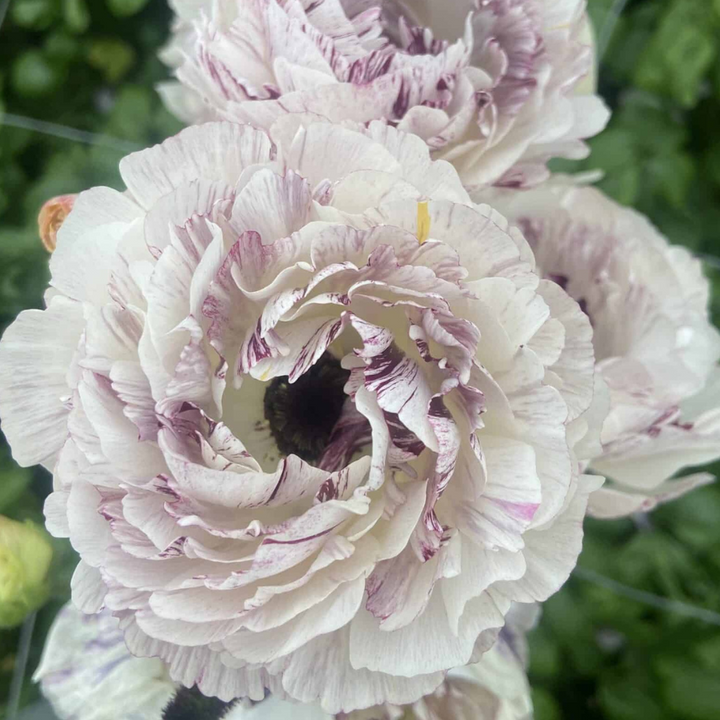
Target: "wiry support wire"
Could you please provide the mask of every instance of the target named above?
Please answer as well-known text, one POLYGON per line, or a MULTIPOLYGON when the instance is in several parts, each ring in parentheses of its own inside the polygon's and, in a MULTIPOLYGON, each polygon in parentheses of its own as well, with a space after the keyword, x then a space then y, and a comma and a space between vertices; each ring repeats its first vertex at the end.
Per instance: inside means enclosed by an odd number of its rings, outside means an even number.
POLYGON ((711 625, 720 626, 720 613, 679 601, 669 599, 625 585, 594 571, 579 566, 574 569, 574 575, 586 581, 604 588, 616 594, 663 611, 696 619, 711 625))
POLYGON ((0 28, 1 30, 9 7, 10 0, 0 0, 0 28))
POLYGON ((33 633, 37 614, 33 611, 25 620, 22 626, 17 655, 9 694, 9 698, 7 708, 7 716, 8 720, 16 720, 17 714, 19 709, 20 701, 33 633))
POLYGON ((629 0, 615 0, 608 12, 602 27, 598 33, 597 46, 597 56, 599 61, 602 61, 608 48, 610 41, 620 17, 624 11, 629 0))
MULTIPOLYGON (((105 135, 89 132, 54 123, 21 116, 10 113, 0 113, 0 126, 4 125, 32 131, 49 136, 95 146, 101 146, 125 154, 137 151, 142 147, 132 143, 105 135)), ((0 29, 1 31, 9 8, 10 0, 0 0, 0 29)))
POLYGON ((2 113, 0 117, 0 125, 4 125, 37 132, 41 134, 90 145, 106 147, 124 154, 132 153, 141 149, 139 145, 109 136, 81 130, 58 124, 20 116, 10 113, 2 113))

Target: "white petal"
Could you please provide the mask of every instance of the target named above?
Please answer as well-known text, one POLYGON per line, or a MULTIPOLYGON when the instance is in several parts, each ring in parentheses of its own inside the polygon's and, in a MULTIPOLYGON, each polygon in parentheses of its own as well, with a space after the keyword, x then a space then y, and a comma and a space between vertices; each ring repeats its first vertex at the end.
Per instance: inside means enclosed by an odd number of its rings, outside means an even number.
POLYGON ((66 377, 70 370, 83 327, 82 307, 78 303, 56 296, 45 311, 33 310, 24 311, 6 331, 0 343, 0 414, 3 420, 2 427, 18 463, 25 466, 50 461, 63 445, 67 437, 68 398, 70 391, 66 377))
POLYGON ((266 134, 249 126, 229 123, 209 123, 199 127, 192 127, 154 147, 128 156, 120 162, 120 171, 127 188, 142 207, 149 209, 162 197, 184 184, 201 179, 224 182, 234 186, 245 168, 256 163, 273 161, 276 151, 266 134))

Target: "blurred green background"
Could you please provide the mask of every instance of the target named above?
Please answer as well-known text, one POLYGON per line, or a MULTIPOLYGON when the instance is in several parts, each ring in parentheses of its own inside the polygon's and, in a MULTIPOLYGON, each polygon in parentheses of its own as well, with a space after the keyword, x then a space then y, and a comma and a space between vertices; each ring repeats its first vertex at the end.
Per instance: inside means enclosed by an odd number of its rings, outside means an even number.
MULTIPOLYGON (((47 256, 37 236, 37 212, 46 198, 97 185, 120 186, 116 163, 128 151, 157 142, 181 127, 162 107, 152 87, 167 74, 155 56, 166 37, 171 16, 164 0, 11 0, 0 34, 0 258, 0 330, 24 307, 40 307, 47 278, 47 256), (23 118, 70 127, 93 136, 53 137, 54 125, 22 130, 23 118)), ((600 523, 590 520, 579 572, 546 606, 540 627, 531 636, 531 677, 538 720, 718 720, 720 716, 720 628, 711 617, 697 619, 624 596, 624 586, 720 613, 720 486, 700 490, 642 519, 600 523)), ((720 0, 589 0, 601 55, 599 89, 615 112, 607 132, 592 142, 593 156, 571 169, 601 169, 607 174, 599 185, 615 199, 644 211, 673 242, 684 244, 704 258, 715 288, 714 316, 720 316, 720 219, 720 0)), ((15 467, 4 444, 0 445, 0 515, 42 522, 42 503, 52 484, 47 472, 15 467)), ((30 649, 27 677, 34 671, 50 621, 67 595, 75 558, 67 543, 53 540, 55 555, 50 578, 50 599, 38 615, 30 649)), ((0 718, 5 718, 21 630, 0 630, 0 718)), ((22 684, 21 707, 37 700, 37 689, 28 680, 22 684)))

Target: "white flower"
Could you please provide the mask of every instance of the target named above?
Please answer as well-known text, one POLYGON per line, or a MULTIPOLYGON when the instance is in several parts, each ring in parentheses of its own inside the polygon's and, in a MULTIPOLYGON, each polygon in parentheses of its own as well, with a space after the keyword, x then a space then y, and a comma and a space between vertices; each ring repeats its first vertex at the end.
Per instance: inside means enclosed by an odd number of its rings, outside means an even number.
MULTIPOLYGON (((178 690, 159 659, 133 657, 126 647, 116 618, 107 610, 94 615, 85 615, 69 604, 58 614, 48 635, 41 662, 34 676, 60 720, 161 720, 163 711, 178 690)), ((515 617, 514 612, 496 642, 477 664, 451 671, 446 680, 436 692, 411 706, 377 707, 340 716, 327 715, 318 704, 300 705, 271 696, 255 705, 237 703, 226 713, 225 720, 393 720, 401 717, 412 720, 530 720, 532 709, 529 686, 525 671, 527 659, 526 626, 515 617)), ((515 611, 524 607, 532 610, 533 606, 516 606, 515 611)))
MULTIPOLYGON (((531 628, 517 621, 512 612, 495 645, 482 656, 480 662, 452 670, 437 690, 414 703, 402 706, 392 705, 377 706, 340 715, 328 715, 318 704, 299 706, 273 696, 250 709, 238 708, 230 717, 234 720, 282 720, 286 718, 296 720, 531 720, 533 716, 530 688, 526 673, 527 659, 527 642, 524 633, 531 628)), ((533 617, 537 613, 535 605, 514 606, 520 615, 533 617)))
POLYGON ((223 118, 268 127, 285 112, 302 112, 339 122, 379 119, 424 138, 436 157, 453 162, 467 187, 495 184, 514 187, 537 183, 547 177, 546 162, 551 157, 585 158, 588 150, 582 140, 602 130, 609 114, 585 79, 593 74, 593 54, 584 0, 321 0, 173 0, 177 16, 173 39, 162 56, 175 69, 179 82, 166 83, 160 88, 171 111, 188 123, 223 118))
POLYGON ((716 367, 720 354, 720 338, 707 315, 710 286, 702 272, 701 263, 684 248, 670 245, 642 215, 620 206, 590 187, 576 187, 561 179, 546 187, 525 193, 493 192, 482 194, 519 225, 534 250, 541 273, 559 283, 585 309, 593 325, 595 353, 599 372, 609 391, 610 411, 602 429, 602 445, 588 455, 590 469, 613 480, 591 497, 590 512, 601 517, 614 517, 652 508, 714 479, 705 472, 671 480, 681 469, 704 464, 720 457, 720 375, 716 367))
POLYGON ((580 478, 570 443, 592 399, 594 367, 589 321, 558 285, 538 278, 526 241, 489 207, 472 205, 451 165, 431 162, 424 142, 377 122, 362 132, 287 116, 268 134, 249 126, 218 122, 191 128, 159 146, 127 157, 119 164, 126 193, 98 187, 81 194, 58 234, 47 310, 23 312, 0 342, 0 413, 17 461, 26 464, 41 462, 54 469, 55 490, 45 505, 50 531, 69 537, 82 559, 72 581, 74 602, 85 611, 113 610, 133 654, 164 658, 174 680, 220 697, 261 699, 267 690, 338 714, 386 702, 403 705, 437 689, 448 670, 476 659, 493 644, 512 602, 544 600, 564 583, 577 559, 588 492, 598 486, 597 478, 580 478))
POLYGON ((34 680, 40 682, 43 695, 50 701, 57 716, 62 720, 160 720, 163 709, 175 693, 175 687, 162 661, 156 658, 136 658, 129 654, 117 621, 108 611, 93 615, 84 615, 69 602, 57 615, 48 635, 40 664, 35 673, 34 680))

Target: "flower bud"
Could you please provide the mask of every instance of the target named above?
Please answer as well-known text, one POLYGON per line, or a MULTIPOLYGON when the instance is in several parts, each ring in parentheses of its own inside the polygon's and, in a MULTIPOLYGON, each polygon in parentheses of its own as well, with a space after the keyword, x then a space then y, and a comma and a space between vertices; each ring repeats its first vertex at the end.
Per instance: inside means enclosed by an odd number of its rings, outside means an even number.
POLYGON ((38 218, 38 223, 40 236, 45 247, 49 252, 53 252, 57 243, 57 234, 59 230, 73 206, 77 196, 73 194, 59 196, 52 198, 46 202, 41 209, 38 218))
POLYGON ((18 522, 0 516, 0 627, 10 627, 20 624, 28 614, 39 608, 47 598, 48 591, 46 579, 52 556, 52 549, 48 538, 43 530, 32 521, 18 522))

